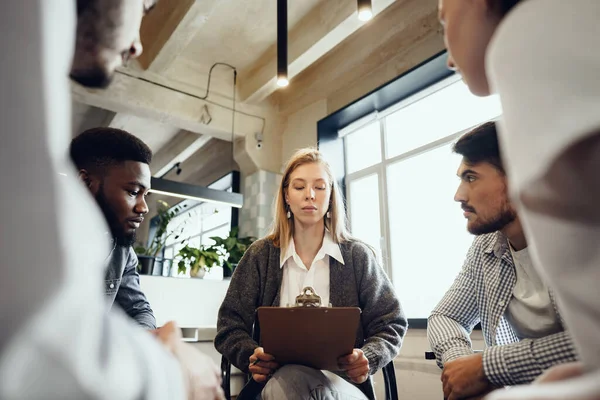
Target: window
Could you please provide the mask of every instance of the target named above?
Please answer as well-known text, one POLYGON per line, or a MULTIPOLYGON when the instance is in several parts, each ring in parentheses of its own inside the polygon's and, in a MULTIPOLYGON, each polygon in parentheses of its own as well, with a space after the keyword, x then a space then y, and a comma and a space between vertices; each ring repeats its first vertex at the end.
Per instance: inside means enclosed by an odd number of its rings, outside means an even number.
POLYGON ((466 224, 459 207, 453 198, 459 182, 456 173, 461 158, 450 150, 453 142, 470 128, 497 117, 502 113, 497 97, 479 98, 472 95, 458 77, 452 76, 379 114, 365 125, 347 128, 343 131, 347 175, 346 181, 349 217, 353 235, 375 248, 396 289, 408 318, 426 318, 450 286, 462 266, 473 237, 466 230, 466 224))
MULTIPOLYGON (((172 236, 167 239, 163 257, 171 259, 175 258, 181 248, 186 244, 192 247, 198 247, 201 245, 208 246, 215 243, 210 237, 216 236, 227 237, 231 229, 232 215, 232 207, 226 205, 195 201, 191 200, 185 200, 180 203, 188 205, 182 212, 171 220, 167 229, 169 231, 174 230, 183 232, 178 236, 172 236), (182 243, 185 239, 186 243, 182 243)), ((230 174, 208 186, 211 188, 232 192, 232 178, 230 174)), ((214 267, 205 275, 204 279, 223 279, 222 267, 214 267)), ((171 269, 171 276, 178 276, 178 269, 175 263, 171 269)), ((186 271, 184 276, 189 277, 189 271, 186 271)))
POLYGON ((352 230, 361 233, 360 238, 375 249, 377 255, 381 260, 381 232, 379 206, 379 178, 377 174, 370 174, 370 175, 353 180, 348 184, 350 195, 353 200, 350 204, 350 214, 353 216, 352 221, 352 230))

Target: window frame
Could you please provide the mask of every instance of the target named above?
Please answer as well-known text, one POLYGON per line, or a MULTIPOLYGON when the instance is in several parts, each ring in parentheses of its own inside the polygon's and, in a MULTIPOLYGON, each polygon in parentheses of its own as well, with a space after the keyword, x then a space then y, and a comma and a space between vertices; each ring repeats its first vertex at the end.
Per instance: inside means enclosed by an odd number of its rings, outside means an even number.
MULTIPOLYGON (((427 90, 437 88, 449 78, 460 79, 458 75, 447 68, 447 52, 443 51, 428 59, 391 81, 379 87, 345 107, 318 121, 317 126, 317 146, 332 167, 345 200, 349 202, 346 184, 346 167, 344 135, 357 129, 364 125, 388 115, 427 95, 427 90)), ((447 138, 441 139, 388 160, 385 159, 385 124, 380 122, 382 138, 382 163, 418 155, 427 147, 434 149, 434 143, 438 146, 448 143, 447 138)), ((409 318, 408 323, 412 328, 423 329, 427 328, 427 318, 409 318)), ((380 212, 380 218, 385 221, 379 225, 389 231, 389 221, 387 217, 387 207, 383 207, 384 212, 380 212)), ((385 235, 385 252, 382 247, 382 257, 386 257, 389 253, 390 240, 389 235, 385 235)), ((380 202, 387 202, 387 193, 381 193, 381 176, 385 176, 386 170, 380 176, 380 202)), ((385 270, 393 280, 391 271, 385 270)), ((452 135, 458 136, 467 130, 452 135)), ((359 174, 364 171, 358 171, 353 174, 359 174)), ((371 166, 376 169, 382 166, 375 167, 371 166)))
MULTIPOLYGON (((224 191, 230 191, 236 193, 240 193, 241 181, 240 171, 233 170, 217 179, 206 187, 224 191)), ((199 201, 187 199, 183 199, 169 208, 171 209, 184 204, 192 205, 188 208, 182 209, 177 215, 189 212, 195 208, 210 202, 208 201, 199 201)), ((239 225, 239 209, 235 207, 231 207, 231 216, 229 224, 230 230, 239 225)), ((150 244, 158 223, 158 217, 154 216, 150 221, 148 240, 148 246, 150 244)), ((229 225, 225 223, 209 229, 205 231, 201 228, 199 233, 189 237, 189 239, 200 237, 201 242, 202 236, 213 231, 229 225)), ((175 246, 176 243, 172 243, 162 248, 159 257, 164 258, 167 249, 175 246)), ((178 275, 171 275, 168 277, 178 277, 178 275)), ((176 255, 171 259, 174 260, 176 255)))

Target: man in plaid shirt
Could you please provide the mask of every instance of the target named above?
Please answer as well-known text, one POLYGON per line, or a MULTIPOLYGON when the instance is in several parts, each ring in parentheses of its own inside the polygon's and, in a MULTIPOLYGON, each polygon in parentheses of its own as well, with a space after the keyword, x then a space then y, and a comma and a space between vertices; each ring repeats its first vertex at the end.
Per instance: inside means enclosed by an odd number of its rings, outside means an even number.
POLYGON ((524 233, 517 214, 510 203, 507 191, 507 182, 500 156, 495 123, 489 122, 460 137, 453 150, 464 157, 458 171, 461 181, 455 197, 464 211, 468 231, 476 236, 462 269, 451 287, 429 317, 427 333, 438 364, 443 369, 442 378, 445 398, 452 400, 480 396, 498 387, 531 382, 545 370, 554 365, 575 361, 577 357, 572 341, 565 329, 551 292, 541 279, 531 262, 524 233), (476 323, 480 322, 487 347, 482 353, 474 353, 469 336, 476 323))

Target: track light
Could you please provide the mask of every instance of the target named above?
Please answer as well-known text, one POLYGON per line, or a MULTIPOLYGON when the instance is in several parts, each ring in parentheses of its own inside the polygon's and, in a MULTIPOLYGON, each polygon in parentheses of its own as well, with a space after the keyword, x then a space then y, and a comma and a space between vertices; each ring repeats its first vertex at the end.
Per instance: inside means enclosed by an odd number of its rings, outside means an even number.
POLYGON ((158 194, 167 195, 185 199, 190 199, 205 202, 228 205, 237 208, 241 208, 243 204, 243 196, 239 193, 223 191, 195 185, 158 178, 151 178, 151 187, 150 192, 158 194))
POLYGON ((277 85, 280 87, 284 87, 289 84, 288 77, 288 45, 287 8, 287 0, 277 0, 277 85))
POLYGON ((373 15, 372 8, 372 1, 370 0, 358 0, 357 3, 358 16, 359 20, 363 21, 367 21, 371 19, 373 15))

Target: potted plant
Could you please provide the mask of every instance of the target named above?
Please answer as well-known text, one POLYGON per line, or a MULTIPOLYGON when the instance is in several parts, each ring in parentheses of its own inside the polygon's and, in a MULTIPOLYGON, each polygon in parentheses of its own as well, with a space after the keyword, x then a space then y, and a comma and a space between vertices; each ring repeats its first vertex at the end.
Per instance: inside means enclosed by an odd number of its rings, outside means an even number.
POLYGON ((190 277, 203 278, 206 272, 216 265, 220 265, 220 255, 217 249, 212 246, 200 246, 200 248, 192 247, 186 244, 179 252, 177 256, 180 259, 178 263, 178 272, 181 274, 185 274, 187 266, 190 266, 190 277))
POLYGON ((224 257, 223 266, 223 273, 224 277, 230 277, 233 273, 243 255, 247 249, 256 239, 255 237, 244 237, 240 238, 238 237, 239 227, 233 227, 229 233, 228 237, 224 238, 218 237, 209 237, 216 242, 215 243, 214 247, 217 248, 221 256, 224 257))
POLYGON ((138 268, 140 274, 152 274, 156 262, 161 263, 161 268, 165 260, 158 256, 165 246, 167 240, 174 235, 176 240, 182 232, 185 222, 176 228, 171 230, 167 228, 172 219, 180 213, 188 205, 170 207, 168 203, 162 200, 157 200, 157 215, 158 221, 154 235, 148 247, 137 245, 134 250, 138 256, 139 263, 138 268))

